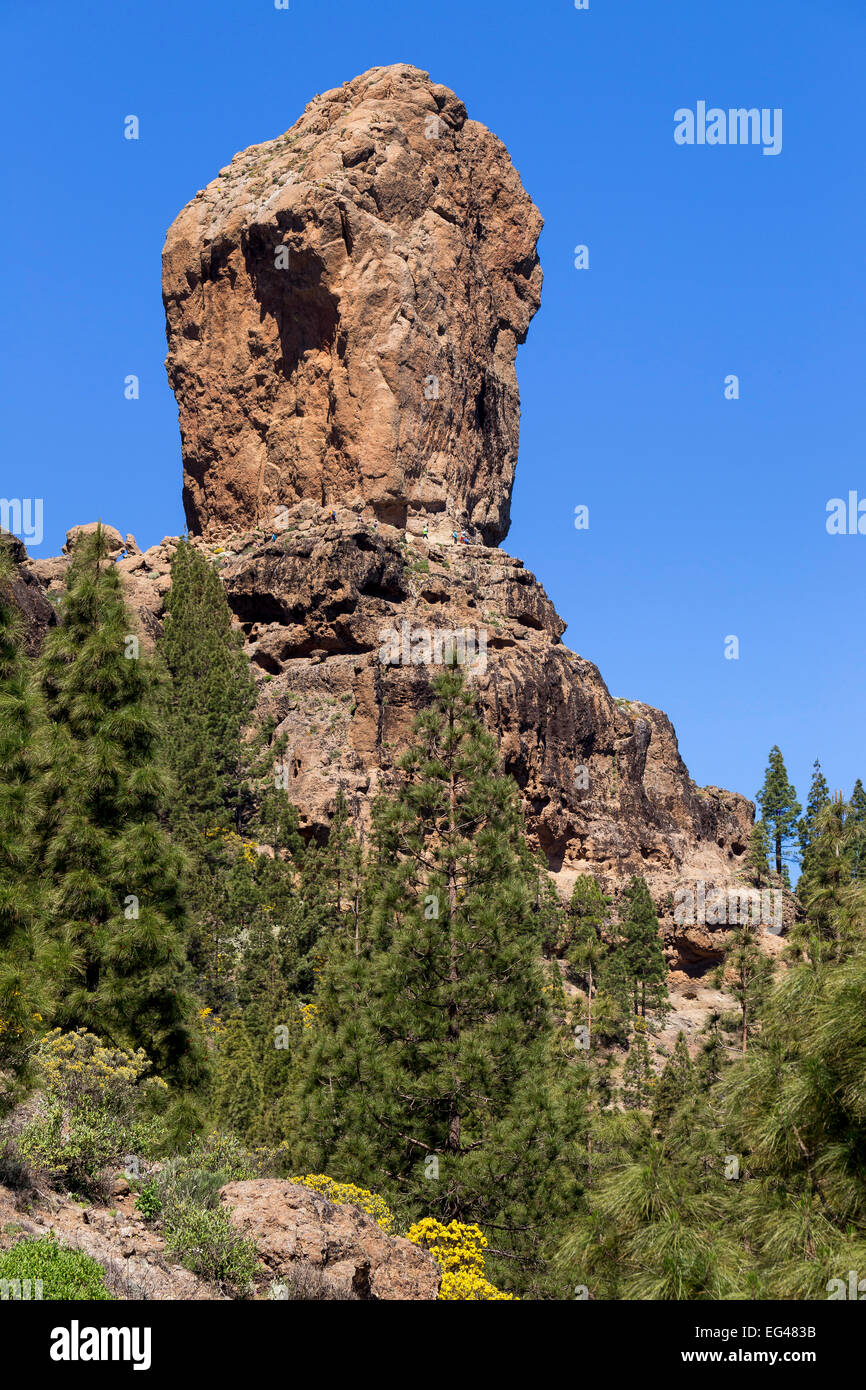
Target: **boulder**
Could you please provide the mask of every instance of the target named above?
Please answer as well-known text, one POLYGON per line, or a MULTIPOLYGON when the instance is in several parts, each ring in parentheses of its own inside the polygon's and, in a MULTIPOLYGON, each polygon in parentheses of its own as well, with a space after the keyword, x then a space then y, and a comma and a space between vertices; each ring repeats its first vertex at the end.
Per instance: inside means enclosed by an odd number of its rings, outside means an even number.
POLYGON ((74 526, 66 532, 66 543, 63 549, 65 554, 71 554, 74 547, 81 539, 94 533, 101 526, 107 542, 110 557, 120 553, 124 548, 125 543, 121 534, 116 528, 101 522, 96 522, 74 526))
POLYGON ((259 1179, 230 1183, 221 1189, 220 1200, 231 1208, 231 1221, 240 1233, 254 1241, 262 1263, 276 1282, 320 1273, 333 1294, 369 1300, 401 1301, 434 1300, 438 1297, 441 1272, 430 1254, 402 1238, 389 1235, 372 1218, 355 1206, 333 1204, 306 1187, 281 1180, 259 1179))

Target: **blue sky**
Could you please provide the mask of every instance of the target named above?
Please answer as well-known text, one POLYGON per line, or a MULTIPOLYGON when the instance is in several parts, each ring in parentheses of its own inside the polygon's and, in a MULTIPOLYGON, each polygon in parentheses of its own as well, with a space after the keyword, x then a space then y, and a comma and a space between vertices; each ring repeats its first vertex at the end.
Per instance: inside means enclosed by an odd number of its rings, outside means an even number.
POLYGON ((862 581, 866 536, 828 536, 826 502, 866 488, 864 387, 864 185, 862 76, 866 62, 866 9, 861 0, 719 0, 595 0, 582 12, 570 0, 294 1, 282 12, 269 0, 161 0, 17 5, 1 0, 3 175, 7 201, 0 242, 6 278, 2 374, 5 432, 0 494, 45 499, 45 540, 32 554, 57 554, 68 526, 101 516, 147 545, 182 529, 180 448, 175 406, 165 378, 159 255, 168 223, 238 150, 287 130, 311 97, 378 63, 412 62, 458 92, 471 114, 501 136, 546 222, 539 249, 546 277, 542 307, 517 358, 524 416, 511 532, 504 546, 540 577, 566 621, 568 644, 598 664, 613 694, 646 700, 669 713, 694 778, 754 795, 771 745, 779 743, 804 801, 813 758, 820 755, 830 786, 846 790, 866 771, 862 581), (675 110, 704 101, 715 107, 783 108, 783 150, 774 158, 755 147, 679 147, 673 140, 675 110), (140 376, 141 399, 124 400, 126 374, 140 376), (123 140, 126 115, 139 115, 141 139, 123 140), (589 246, 590 270, 573 268, 575 245, 589 246), (574 507, 590 507, 589 530, 574 530, 574 507), (725 400, 724 379, 740 377, 740 400, 725 400), (724 659, 727 636, 740 638, 739 660, 724 659))

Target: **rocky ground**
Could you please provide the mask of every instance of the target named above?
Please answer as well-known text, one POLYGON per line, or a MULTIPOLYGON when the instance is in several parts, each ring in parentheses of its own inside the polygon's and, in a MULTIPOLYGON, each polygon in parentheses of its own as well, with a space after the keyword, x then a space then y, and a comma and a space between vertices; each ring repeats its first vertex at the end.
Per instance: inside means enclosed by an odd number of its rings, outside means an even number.
MULTIPOLYGON (((255 1241, 260 1264, 250 1296, 263 1299, 306 1298, 415 1301, 437 1299, 441 1275, 431 1255, 402 1238, 388 1235, 372 1218, 356 1207, 335 1205, 305 1187, 271 1178, 228 1184, 219 1194, 239 1232, 255 1241)), ((200 1279, 167 1255, 159 1224, 146 1222, 136 1210, 134 1194, 123 1176, 115 1178, 109 1204, 85 1204, 47 1189, 14 1191, 0 1185, 0 1252, 22 1239, 53 1235, 61 1245, 81 1250, 105 1268, 107 1286, 117 1298, 137 1300, 210 1300, 230 1298, 229 1291, 200 1279)))

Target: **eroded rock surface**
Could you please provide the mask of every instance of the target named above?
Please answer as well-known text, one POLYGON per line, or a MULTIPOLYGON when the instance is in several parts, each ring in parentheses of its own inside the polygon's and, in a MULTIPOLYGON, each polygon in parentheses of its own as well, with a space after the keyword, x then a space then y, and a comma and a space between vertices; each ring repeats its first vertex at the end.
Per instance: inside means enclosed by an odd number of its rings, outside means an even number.
POLYGON ((372 70, 313 100, 287 134, 241 152, 180 214, 168 232, 162 261, 169 378, 178 400, 184 464, 184 500, 190 531, 216 537, 262 523, 271 526, 277 509, 305 498, 323 504, 363 505, 372 516, 419 528, 425 519, 445 532, 455 524, 491 544, 506 535, 518 443, 519 405, 514 356, 540 303, 541 273, 535 249, 542 222, 501 142, 468 114, 456 95, 413 66, 398 65, 372 70))
MULTIPOLYGON (((541 221, 500 141, 466 115, 459 98, 414 67, 376 68, 313 101, 287 135, 241 153, 183 210, 169 231, 163 256, 169 375, 178 399, 184 458, 185 502, 194 541, 217 565, 259 683, 258 728, 268 722, 288 743, 289 792, 306 836, 325 839, 340 788, 363 825, 375 790, 389 780, 445 654, 444 633, 471 635, 474 655, 466 667, 505 765, 521 787, 529 832, 566 895, 579 873, 592 872, 616 898, 635 872, 645 876, 660 912, 671 969, 695 975, 723 955, 726 926, 674 920, 675 891, 702 883, 706 892, 741 885, 754 808, 741 796, 691 781, 667 716, 639 702, 613 699, 596 667, 561 642, 565 627, 537 579, 494 545, 506 532, 520 420, 514 356, 539 302, 541 276, 535 249, 541 221)), ((175 537, 144 551, 112 531, 127 602, 147 642, 159 637, 175 537)), ((62 584, 67 559, 22 564, 52 595, 62 584)))
POLYGON ((335 1294, 367 1300, 436 1300, 441 1280, 440 1270, 430 1254, 403 1238, 389 1235, 368 1215, 355 1206, 333 1204, 302 1185, 271 1179, 257 1179, 231 1183, 221 1189, 220 1200, 231 1208, 231 1221, 240 1233, 253 1240, 264 1267, 277 1283, 311 1271, 322 1275, 335 1294))
MULTIPOLYGON (((323 841, 341 788, 360 823, 367 823, 373 793, 392 777, 394 765, 410 738, 414 716, 430 700, 437 655, 463 639, 466 667, 489 729, 497 736, 503 764, 521 787, 530 837, 542 850, 561 891, 568 896, 578 873, 593 873, 616 898, 634 872, 644 875, 658 906, 671 968, 695 972, 722 958, 726 926, 674 921, 674 893, 702 881, 707 892, 740 886, 753 817, 753 804, 735 793, 694 784, 680 755, 674 728, 665 714, 643 703, 613 698, 596 666, 563 645, 563 623, 536 577, 503 551, 480 545, 441 543, 371 522, 350 510, 302 502, 287 512, 280 531, 266 536, 250 531, 224 538, 222 544, 194 541, 217 565, 238 627, 242 630, 260 691, 255 726, 273 722, 275 739, 287 736, 288 795, 299 810, 302 833, 323 841)), ((117 560, 126 596, 146 643, 160 632, 176 539, 168 536, 161 544, 117 560)), ((21 569, 59 593, 68 559, 28 561, 21 569)))

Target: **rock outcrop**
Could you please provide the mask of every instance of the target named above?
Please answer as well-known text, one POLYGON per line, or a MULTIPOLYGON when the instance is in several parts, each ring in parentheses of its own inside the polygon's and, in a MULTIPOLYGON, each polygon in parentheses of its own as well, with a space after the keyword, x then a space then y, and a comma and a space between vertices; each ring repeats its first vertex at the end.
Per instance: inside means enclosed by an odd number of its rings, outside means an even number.
POLYGON ((459 98, 412 66, 374 69, 315 99, 287 134, 242 152, 182 211, 168 232, 162 261, 169 378, 178 400, 184 464, 184 500, 190 531, 215 538, 256 525, 271 526, 279 509, 303 500, 365 507, 372 516, 419 529, 425 520, 447 532, 455 524, 491 544, 505 536, 518 446, 519 402, 514 361, 540 300, 541 274, 535 247, 542 223, 499 139, 468 116, 459 98))
MULTIPOLYGON (((752 804, 734 793, 695 786, 680 756, 675 731, 666 715, 640 702, 613 698, 594 664, 570 650, 562 641, 564 626, 539 582, 517 559, 483 545, 439 544, 386 525, 376 526, 346 509, 325 509, 304 501, 287 513, 283 530, 267 539, 248 531, 217 546, 195 541, 217 565, 260 688, 256 725, 273 724, 275 739, 287 737, 288 794, 299 810, 303 834, 324 840, 340 789, 363 824, 373 795, 393 774, 394 763, 410 737, 413 718, 430 699, 430 685, 451 642, 463 657, 488 726, 498 738, 503 764, 521 786, 529 832, 564 894, 579 873, 592 872, 616 897, 633 872, 644 875, 659 907, 671 967, 695 972, 721 957, 725 926, 675 923, 672 898, 677 888, 703 881, 708 892, 740 883, 753 816, 752 804)), ((160 631, 176 538, 167 538, 158 546, 117 560, 127 598, 146 642, 160 631)), ((31 561, 24 569, 59 590, 67 560, 31 561)))
POLYGON ((116 1196, 111 1208, 97 1204, 85 1206, 60 1193, 27 1191, 16 1193, 0 1185, 0 1253, 25 1238, 38 1239, 51 1235, 63 1246, 83 1252, 105 1268, 107 1286, 116 1298, 139 1301, 164 1300, 202 1301, 223 1299, 226 1293, 198 1277, 166 1255, 164 1238, 149 1227, 134 1207, 134 1193, 116 1196))
MULTIPOLYGON (((357 1207, 332 1204, 307 1188, 272 1178, 232 1183, 221 1189, 220 1201, 231 1210, 231 1221, 240 1233, 254 1241, 261 1265, 248 1294, 258 1299, 352 1299, 380 1301, 427 1301, 437 1299, 442 1275, 431 1255, 403 1238, 387 1234, 371 1217, 357 1207)), ((52 1235, 61 1245, 86 1253, 106 1270, 106 1285, 117 1298, 136 1300, 222 1300, 238 1296, 231 1288, 202 1280, 168 1255, 161 1223, 147 1223, 135 1207, 135 1195, 122 1178, 116 1184, 110 1207, 97 1202, 85 1207, 59 1192, 26 1189, 16 1192, 0 1185, 0 1254, 23 1239, 52 1235)))
MULTIPOLYGON (((182 212, 169 231, 163 260, 170 378, 177 393, 183 442, 187 516, 195 541, 217 564, 260 685, 257 719, 288 739, 289 792, 307 836, 324 839, 340 788, 363 824, 376 788, 387 782, 449 647, 472 641, 467 670, 506 767, 521 787, 529 831, 565 894, 579 873, 591 872, 617 897, 633 872, 645 876, 660 912, 670 966, 691 976, 721 957, 726 925, 678 923, 672 910, 675 890, 702 883, 707 891, 741 884, 754 807, 740 795, 694 785, 681 757, 667 716, 637 701, 612 698, 596 666, 562 644, 565 626, 533 574, 493 545, 506 531, 518 436, 515 351, 538 304, 541 277, 534 249, 541 221, 499 141, 467 116, 455 95, 403 65, 370 72, 313 101, 289 135, 242 153, 182 212), (427 376, 437 379, 439 395, 425 393, 427 376)), ((117 563, 130 605, 148 641, 158 637, 175 538, 141 553, 130 536, 117 563)), ((67 560, 30 561, 23 569, 55 590, 67 560)))
POLYGON ((271 1179, 256 1179, 231 1183, 221 1189, 220 1198, 231 1210, 231 1222, 241 1234, 253 1240, 263 1265, 277 1285, 312 1273, 320 1276, 331 1295, 378 1301, 436 1300, 442 1276, 431 1255, 405 1239, 387 1234, 372 1218, 355 1206, 333 1204, 302 1185, 271 1179))
POLYGON ((40 650, 46 631, 56 623, 56 615, 41 579, 34 566, 28 559, 25 545, 19 538, 9 533, 2 532, 2 543, 12 563, 13 570, 10 586, 12 599, 22 616, 25 645, 29 656, 35 656, 40 650))

